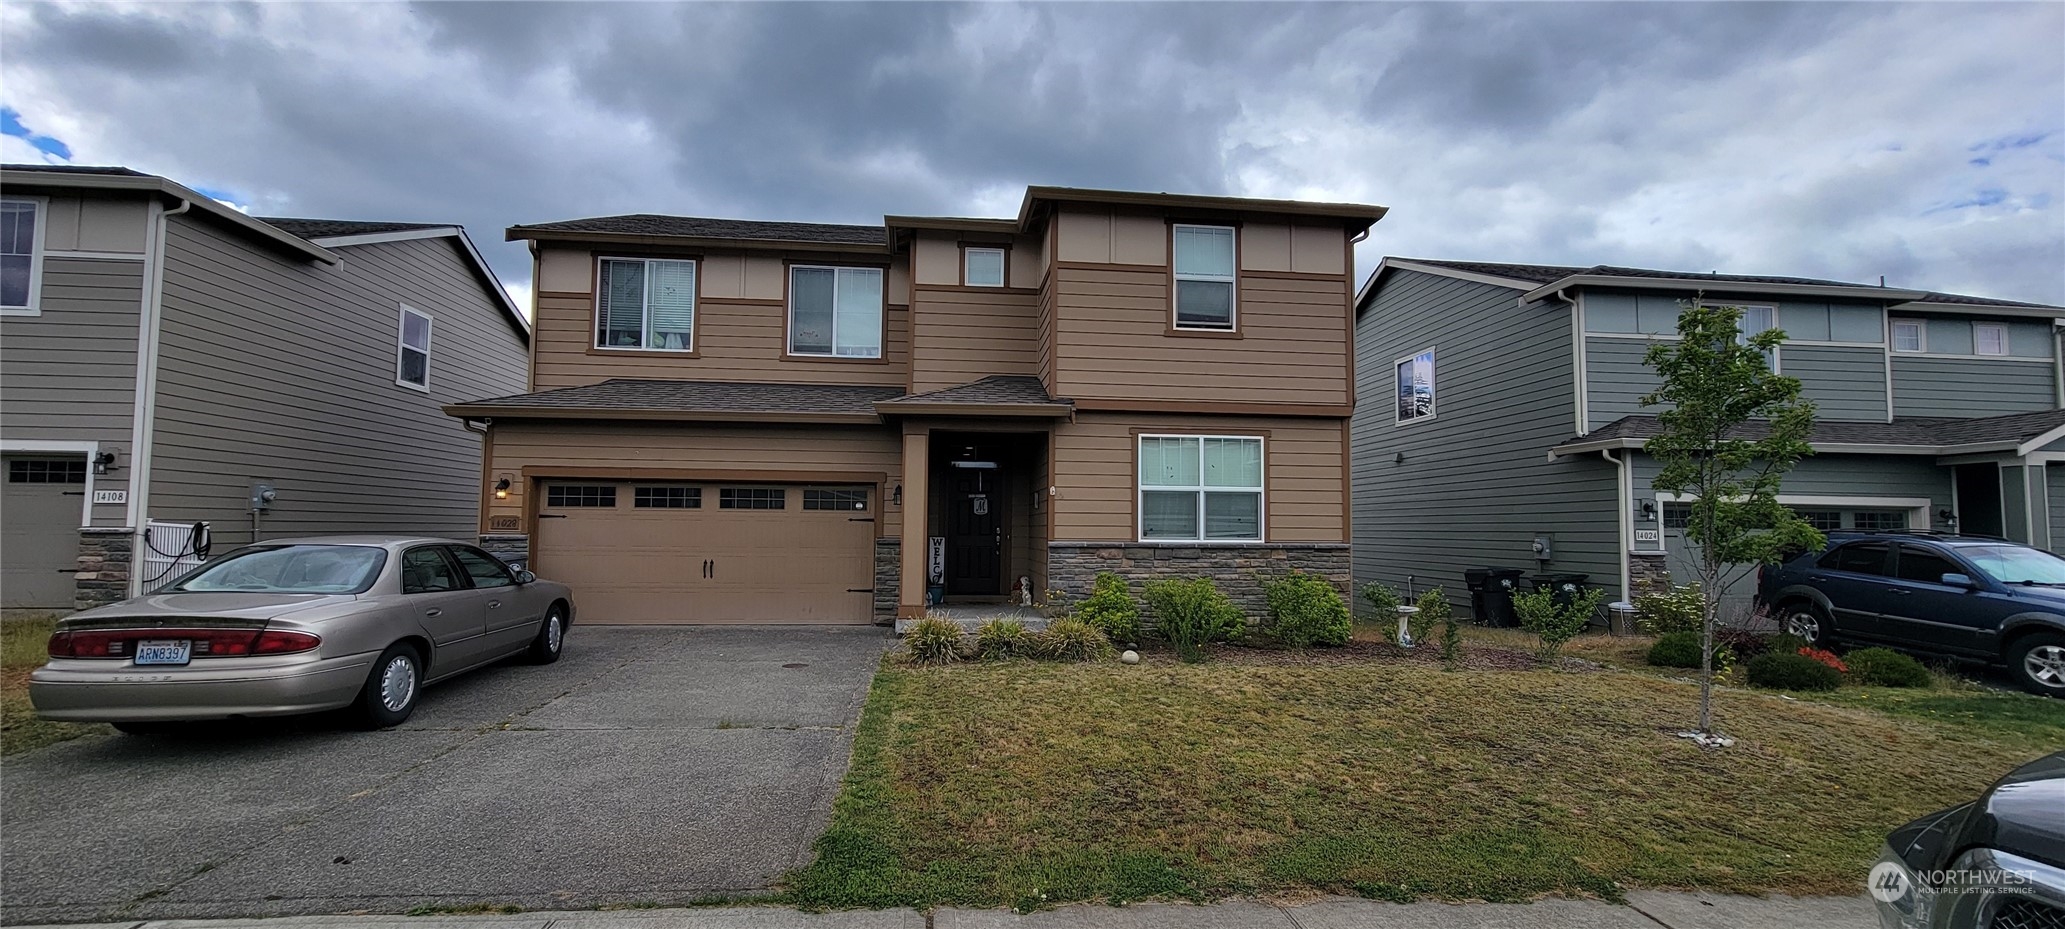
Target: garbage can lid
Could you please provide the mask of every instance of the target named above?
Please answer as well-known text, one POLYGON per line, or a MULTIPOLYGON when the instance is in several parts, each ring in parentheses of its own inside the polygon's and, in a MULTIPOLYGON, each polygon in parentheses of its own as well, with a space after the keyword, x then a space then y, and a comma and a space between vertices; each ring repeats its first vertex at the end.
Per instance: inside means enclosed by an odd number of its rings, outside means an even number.
POLYGON ((1637 609, 1633 604, 1625 601, 1616 601, 1608 604, 1608 609, 1613 612, 1620 613, 1631 613, 1636 611, 1637 609))

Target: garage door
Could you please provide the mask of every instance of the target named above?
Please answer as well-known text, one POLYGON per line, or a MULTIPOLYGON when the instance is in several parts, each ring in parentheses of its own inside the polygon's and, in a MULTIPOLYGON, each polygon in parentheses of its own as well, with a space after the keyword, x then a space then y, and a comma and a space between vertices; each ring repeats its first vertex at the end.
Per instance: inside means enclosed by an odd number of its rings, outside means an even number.
MULTIPOLYGON (((1842 530, 1863 531, 1889 531, 1909 528, 1909 510, 1894 508, 1853 508, 1796 506, 1795 513, 1823 532, 1842 530)), ((1688 584, 1697 581, 1699 558, 1697 551, 1684 537, 1684 530, 1690 515, 1689 504, 1662 503, 1662 529, 1667 553, 1666 562, 1674 584, 1688 584)), ((1738 621, 1749 616, 1755 605, 1756 584, 1754 571, 1749 571, 1721 597, 1721 615, 1724 620, 1738 621)))
POLYGON ((5 484, 0 486, 0 604, 9 609, 70 610, 73 605, 80 522, 86 481, 86 462, 83 456, 63 458, 7 456, 5 484))
POLYGON ((873 544, 877 502, 871 486, 549 481, 542 486, 533 569, 542 576, 571 585, 582 621, 594 623, 872 623, 873 544))

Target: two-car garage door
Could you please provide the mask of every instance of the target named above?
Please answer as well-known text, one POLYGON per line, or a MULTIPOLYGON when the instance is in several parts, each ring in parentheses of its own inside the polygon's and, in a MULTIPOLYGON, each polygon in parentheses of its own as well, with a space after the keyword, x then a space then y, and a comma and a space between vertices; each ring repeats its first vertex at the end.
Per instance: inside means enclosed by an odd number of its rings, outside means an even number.
POLYGON ((540 575, 571 585, 584 623, 871 623, 874 543, 877 512, 873 486, 557 480, 542 485, 532 568, 540 575))

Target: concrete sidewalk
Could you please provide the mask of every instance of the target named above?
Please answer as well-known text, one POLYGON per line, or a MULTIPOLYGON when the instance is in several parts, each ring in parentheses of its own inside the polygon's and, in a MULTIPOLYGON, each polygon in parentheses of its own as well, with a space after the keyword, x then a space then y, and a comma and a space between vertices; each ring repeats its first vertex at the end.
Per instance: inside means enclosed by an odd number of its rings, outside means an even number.
POLYGON ((995 910, 939 909, 927 914, 908 909, 811 914, 775 907, 548 912, 501 915, 431 916, 313 916, 257 919, 132 921, 91 924, 93 929, 834 929, 1260 929, 1808 929, 1871 929, 1878 924, 1869 897, 1805 898, 1759 898, 1637 890, 1625 906, 1582 900, 1546 900, 1523 904, 1390 903, 1353 898, 1327 898, 1296 906, 1239 900, 1206 906, 1143 904, 1121 907, 1082 905, 1023 915, 995 910))

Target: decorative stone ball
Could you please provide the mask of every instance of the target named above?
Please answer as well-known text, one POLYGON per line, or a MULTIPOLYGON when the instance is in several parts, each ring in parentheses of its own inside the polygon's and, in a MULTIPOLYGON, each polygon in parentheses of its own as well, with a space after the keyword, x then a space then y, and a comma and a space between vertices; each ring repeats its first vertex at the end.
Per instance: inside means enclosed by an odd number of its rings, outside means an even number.
POLYGON ((1129 665, 1139 663, 1140 657, 1137 652, 1129 649, 1123 652, 1120 657, 1121 662, 1129 665))

